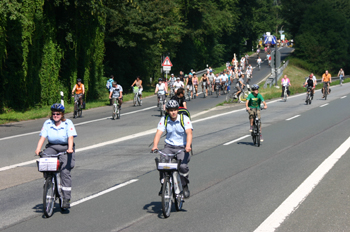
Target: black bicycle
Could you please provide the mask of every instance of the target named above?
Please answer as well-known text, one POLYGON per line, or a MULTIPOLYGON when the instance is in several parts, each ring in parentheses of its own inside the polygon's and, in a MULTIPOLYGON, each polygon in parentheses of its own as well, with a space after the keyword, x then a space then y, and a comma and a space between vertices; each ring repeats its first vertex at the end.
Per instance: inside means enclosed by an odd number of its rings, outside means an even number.
POLYGON ((305 100, 306 104, 306 105, 311 104, 311 103, 313 96, 312 91, 312 87, 307 87, 306 102, 305 100))
POLYGON ((44 215, 48 218, 52 216, 56 199, 59 199, 59 203, 61 211, 65 211, 68 209, 62 207, 63 203, 62 187, 61 183, 60 170, 60 166, 63 164, 59 162, 59 157, 62 155, 67 155, 67 152, 62 152, 55 155, 50 155, 40 152, 39 155, 41 158, 37 161, 38 171, 43 173, 44 179, 45 177, 45 182, 43 188, 43 207, 44 215))
POLYGON ((179 167, 181 163, 181 159, 177 160, 177 155, 184 150, 180 150, 174 154, 166 154, 158 150, 154 150, 153 153, 160 153, 160 158, 155 158, 156 166, 157 166, 157 170, 163 173, 162 194, 161 193, 162 201, 162 211, 165 218, 169 217, 171 212, 172 204, 174 201, 176 211, 180 211, 182 208, 184 200, 183 188, 182 186, 181 179, 179 171, 179 167))
POLYGON ((218 97, 220 93, 220 86, 222 86, 218 83, 216 83, 215 86, 216 97, 218 97))
MULTIPOLYGON (((260 132, 261 123, 258 117, 257 112, 258 108, 254 108, 254 109, 251 108, 249 109, 254 111, 254 115, 253 126, 251 134, 253 142, 253 144, 259 147, 260 147, 261 140, 261 130, 260 132)), ((261 110, 263 109, 265 108, 261 108, 261 110)))
POLYGON ((73 117, 75 118, 80 117, 82 117, 82 110, 84 107, 83 108, 84 102, 82 106, 80 103, 80 101, 79 97, 72 95, 73 98, 74 96, 74 113, 73 117))

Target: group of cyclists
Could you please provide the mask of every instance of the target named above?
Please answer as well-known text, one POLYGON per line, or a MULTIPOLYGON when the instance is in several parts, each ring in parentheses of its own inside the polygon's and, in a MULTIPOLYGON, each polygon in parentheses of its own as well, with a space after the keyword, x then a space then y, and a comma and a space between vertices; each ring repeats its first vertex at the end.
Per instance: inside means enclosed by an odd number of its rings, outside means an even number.
MULTIPOLYGON (((180 172, 183 185, 184 197, 187 198, 191 195, 188 187, 189 181, 189 169, 188 165, 192 148, 193 129, 190 114, 187 108, 185 93, 186 90, 198 96, 198 85, 202 85, 207 94, 210 87, 213 92, 216 87, 220 87, 225 92, 230 85, 236 84, 237 95, 244 85, 244 79, 245 74, 248 82, 252 79, 253 69, 251 65, 248 61, 249 55, 241 58, 240 64, 234 59, 223 72, 214 74, 212 69, 209 67, 199 80, 196 73, 192 70, 188 75, 184 75, 182 70, 177 78, 172 73, 168 81, 160 78, 156 86, 155 93, 158 93, 158 104, 165 99, 169 88, 174 92, 174 96, 164 105, 166 113, 160 120, 158 124, 157 131, 154 137, 154 144, 151 151, 158 150, 158 146, 162 133, 166 132, 165 144, 163 152, 168 153, 173 153, 183 150, 176 158, 181 159, 180 172)), ((66 151, 68 155, 59 157, 62 163, 61 172, 63 196, 63 208, 69 208, 71 196, 71 171, 75 165, 75 145, 73 140, 77 135, 74 125, 71 120, 64 118, 65 107, 59 103, 55 103, 50 107, 51 115, 44 123, 40 134, 40 138, 35 153, 39 154, 46 139, 48 139, 48 143, 45 147, 44 153, 48 155, 66 151)), ((256 116, 260 119, 260 111, 261 103, 266 110, 267 105, 263 97, 259 92, 259 86, 255 84, 251 86, 251 92, 246 99, 247 100, 245 106, 249 116, 250 127, 248 131, 252 132, 253 122, 256 116)), ((123 89, 117 82, 112 75, 106 84, 111 102, 118 101, 121 108, 123 98, 123 89)), ((81 79, 77 79, 77 83, 71 91, 83 106, 82 101, 85 89, 81 79)), ((315 76, 312 72, 303 85, 312 89, 312 97, 317 81, 315 76)), ((290 94, 289 89, 291 85, 289 78, 285 74, 281 81, 282 87, 282 98, 286 87, 288 96, 290 94)), ((327 69, 322 76, 323 88, 328 87, 332 81, 331 76, 327 69)), ((138 76, 131 86, 137 86, 142 97, 142 79, 138 76)), ((344 72, 341 68, 338 75, 341 79, 345 76, 344 72)), ((260 141, 263 141, 260 125, 260 141)), ((160 181, 162 185, 162 174, 160 171, 160 181)))

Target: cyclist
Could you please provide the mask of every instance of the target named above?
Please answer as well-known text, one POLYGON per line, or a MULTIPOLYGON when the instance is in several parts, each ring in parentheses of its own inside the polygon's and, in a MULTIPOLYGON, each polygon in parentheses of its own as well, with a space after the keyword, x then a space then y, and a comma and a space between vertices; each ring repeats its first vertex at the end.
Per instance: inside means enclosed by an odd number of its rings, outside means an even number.
MULTIPOLYGON (((307 90, 308 88, 312 88, 311 95, 311 99, 313 99, 314 92, 313 92, 315 88, 315 80, 314 82, 313 77, 311 74, 304 84, 303 87, 307 86, 307 90)), ((307 103, 307 99, 305 102, 307 103)))
POLYGON ((72 95, 73 95, 75 91, 74 100, 76 100, 74 101, 79 100, 80 104, 80 108, 83 108, 83 97, 85 93, 85 91, 84 84, 82 84, 82 80, 79 78, 77 79, 77 83, 74 87, 72 91, 72 95))
POLYGON ((252 69, 249 68, 249 65, 246 70, 247 83, 249 83, 251 78, 252 78, 252 69))
POLYGON ((65 110, 64 106, 58 103, 56 103, 51 106, 51 117, 45 121, 41 130, 40 137, 37 147, 35 152, 38 156, 47 137, 48 143, 45 147, 43 153, 50 155, 55 155, 61 152, 67 152, 67 155, 63 155, 59 157, 59 161, 62 163, 60 172, 63 197, 63 208, 70 208, 71 190, 71 171, 75 165, 75 148, 74 139, 77 135, 73 122, 70 120, 65 118, 64 115, 65 110))
POLYGON ((142 79, 141 81, 140 76, 137 76, 136 80, 135 80, 131 86, 132 87, 136 85, 139 89, 139 95, 141 103, 142 106, 142 90, 143 92, 142 79))
POLYGON ((193 98, 193 91, 192 87, 193 89, 192 77, 192 73, 188 74, 188 79, 187 77, 186 82, 187 92, 191 92, 191 98, 193 98))
POLYGON ((289 96, 290 95, 289 86, 291 86, 291 84, 289 79, 286 74, 285 76, 284 74, 284 78, 282 78, 281 82, 282 88, 282 92, 281 96, 282 100, 283 100, 285 88, 287 88, 287 96, 289 96))
POLYGON ((180 79, 180 77, 178 77, 177 76, 176 81, 173 85, 173 86, 175 89, 175 94, 177 94, 177 90, 182 87, 183 88, 184 88, 184 84, 180 79))
MULTIPOLYGON (((214 87, 215 90, 217 85, 219 89, 221 86, 222 81, 218 73, 217 73, 215 78, 214 81, 214 85, 215 89, 214 87)), ((220 92, 219 90, 219 94, 220 96, 220 92)))
POLYGON ((242 92, 245 85, 244 82, 244 75, 242 74, 243 75, 239 76, 236 86, 237 92, 235 94, 234 98, 240 97, 239 96, 242 92))
MULTIPOLYGON (((253 92, 248 95, 246 103, 246 110, 247 110, 249 114, 250 126, 250 132, 252 132, 253 128, 253 122, 255 117, 255 113, 253 109, 256 109, 258 118, 261 120, 260 113, 260 106, 262 102, 264 105, 264 109, 267 109, 267 106, 265 101, 261 94, 259 92, 259 86, 255 84, 251 86, 253 92)), ((261 131, 261 122, 260 124, 260 141, 263 141, 263 139, 261 131)))
POLYGON ((183 71, 178 72, 180 73, 178 77, 179 77, 181 82, 184 82, 184 75, 183 71))
MULTIPOLYGON (((112 87, 112 83, 114 82, 114 76, 112 75, 111 74, 110 79, 107 80, 106 86, 108 93, 109 94, 112 87)), ((110 99, 110 105, 112 105, 112 101, 110 99)))
MULTIPOLYGON (((159 93, 158 94, 158 102, 157 107, 159 107, 160 101, 163 101, 164 103, 166 92, 166 87, 164 83, 163 84, 163 79, 161 78, 158 79, 159 83, 156 85, 155 94, 159 93)), ((165 106, 164 104, 163 109, 165 112, 165 106)))
POLYGON ((250 64, 249 63, 249 55, 247 53, 245 56, 246 65, 250 64))
POLYGON ((203 74, 201 79, 202 87, 203 91, 205 88, 206 94, 207 96, 208 94, 208 89, 209 83, 209 79, 208 79, 206 74, 203 74), (203 83, 206 83, 204 87, 203 83))
POLYGON ((176 95, 171 98, 171 100, 175 100, 179 103, 179 107, 182 107, 187 109, 187 105, 185 96, 183 95, 185 95, 184 88, 183 89, 182 87, 178 89, 176 95))
POLYGON ((174 74, 171 74, 171 78, 170 76, 168 83, 168 86, 170 86, 170 92, 171 90, 172 89, 175 82, 176 82, 176 78, 175 78, 174 74))
MULTIPOLYGON (((314 82, 315 86, 317 86, 317 81, 316 77, 313 73, 309 74, 311 75, 314 82)), ((313 90, 313 96, 315 93, 315 87, 313 90)), ((306 79, 307 79, 307 78, 306 77, 306 79)))
POLYGON ((227 77, 225 70, 223 73, 222 71, 220 78, 221 76, 221 87, 223 91, 226 91, 227 85, 226 86, 227 82, 228 76, 227 77))
POLYGON ((268 64, 271 68, 271 56, 269 52, 266 56, 266 57, 268 61, 268 64))
POLYGON ((243 70, 245 69, 245 57, 244 56, 242 57, 241 58, 240 64, 243 70))
POLYGON ((257 63, 259 67, 260 70, 262 60, 260 59, 262 58, 258 57, 257 62, 257 63))
POLYGON ((199 81, 197 76, 195 72, 193 74, 193 79, 192 80, 194 88, 195 88, 196 96, 198 96, 198 87, 199 81))
MULTIPOLYGON (((158 124, 157 131, 154 138, 154 145, 151 151, 158 150, 158 144, 160 140, 162 133, 166 131, 166 136, 164 149, 161 151, 167 154, 173 154, 181 150, 185 150, 177 155, 177 159, 181 159, 181 163, 179 169, 182 185, 183 183, 183 192, 185 198, 190 198, 190 192, 188 187, 189 181, 189 177, 188 175, 189 171, 188 164, 190 161, 190 155, 192 140, 192 132, 193 128, 190 120, 185 114, 181 117, 178 113, 179 109, 179 105, 177 101, 171 100, 166 104, 166 109, 169 116, 161 118, 160 122, 158 124)), ((164 173, 160 172, 160 180, 162 185, 163 174, 164 173)), ((162 188, 159 194, 161 194, 162 188)))
MULTIPOLYGON (((328 96, 329 94, 329 86, 331 82, 332 84, 331 74, 328 73, 328 71, 327 69, 323 75, 322 76, 323 88, 323 92, 324 94, 324 90, 327 85, 328 87, 328 96)), ((323 98, 325 97, 323 93, 323 98)))
POLYGON ((123 93, 122 95, 123 90, 122 85, 121 87, 118 83, 117 85, 117 81, 114 81, 112 85, 113 86, 110 92, 109 99, 111 99, 112 106, 117 99, 118 101, 119 105, 118 107, 120 111, 123 99, 123 93))
POLYGON ((340 79, 341 86, 342 86, 343 78, 345 75, 345 74, 342 68, 341 68, 339 72, 338 71, 338 76, 340 79))
POLYGON ((209 72, 208 78, 209 80, 209 82, 212 86, 212 92, 214 92, 214 83, 215 75, 211 69, 209 72))

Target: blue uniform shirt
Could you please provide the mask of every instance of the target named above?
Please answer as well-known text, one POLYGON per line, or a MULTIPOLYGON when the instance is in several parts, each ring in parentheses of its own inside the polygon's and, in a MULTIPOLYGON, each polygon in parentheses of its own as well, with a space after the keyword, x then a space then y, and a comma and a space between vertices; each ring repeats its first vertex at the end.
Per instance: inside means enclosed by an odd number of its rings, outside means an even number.
POLYGON ((61 123, 57 128, 55 125, 54 121, 50 119, 49 119, 44 122, 40 135, 41 136, 47 138, 49 143, 54 144, 60 144, 64 145, 68 144, 68 138, 71 136, 76 137, 77 135, 75 128, 71 120, 67 119, 66 120, 65 122, 61 122, 61 123))
MULTIPOLYGON (((162 131, 164 132, 167 128, 167 135, 165 141, 167 144, 175 146, 186 146, 187 140, 187 135, 183 128, 181 124, 180 117, 179 113, 176 120, 177 121, 172 121, 169 115, 167 123, 167 127, 166 129, 165 126, 164 122, 166 117, 162 117, 158 125, 157 129, 162 131)), ((193 129, 192 124, 189 118, 185 115, 183 115, 184 124, 185 130, 190 129, 194 130, 193 129)))

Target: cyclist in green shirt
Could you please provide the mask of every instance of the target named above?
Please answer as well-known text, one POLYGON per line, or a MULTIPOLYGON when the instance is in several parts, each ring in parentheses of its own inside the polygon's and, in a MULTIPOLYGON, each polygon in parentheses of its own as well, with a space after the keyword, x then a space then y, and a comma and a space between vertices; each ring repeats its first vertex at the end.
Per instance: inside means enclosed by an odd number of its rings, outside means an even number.
MULTIPOLYGON (((259 92, 259 86, 255 84, 250 88, 252 89, 252 93, 250 93, 246 99, 246 108, 249 114, 250 124, 250 132, 252 132, 253 127, 253 123, 255 116, 256 113, 258 117, 260 121, 261 120, 260 113, 260 106, 262 102, 264 105, 264 109, 268 108, 267 107, 265 100, 259 92)), ((260 125, 260 141, 263 141, 261 130, 261 122, 260 125)))

